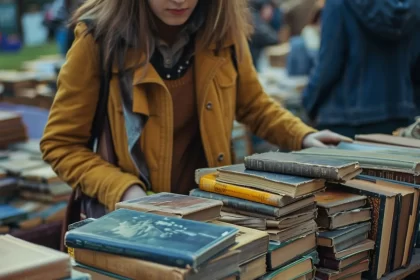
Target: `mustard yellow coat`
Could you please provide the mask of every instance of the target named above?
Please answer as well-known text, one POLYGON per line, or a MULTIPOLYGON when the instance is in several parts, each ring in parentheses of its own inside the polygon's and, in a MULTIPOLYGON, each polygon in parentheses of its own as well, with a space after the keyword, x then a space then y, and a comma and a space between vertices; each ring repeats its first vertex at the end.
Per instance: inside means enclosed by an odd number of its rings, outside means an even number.
MULTIPOLYGON (((96 197, 113 211, 115 203, 119 202, 124 192, 133 184, 143 185, 129 154, 118 82, 115 75, 111 82, 108 110, 118 166, 114 166, 106 162, 86 148, 99 91, 98 47, 91 35, 84 36, 85 25, 81 22, 75 29, 76 39, 59 74, 58 83, 58 91, 52 107, 41 145, 44 160, 51 164, 56 173, 72 187, 81 186, 83 192, 92 197, 96 197)), ((197 52, 195 58, 195 80, 200 128, 205 154, 210 168, 231 164, 231 134, 234 119, 249 126, 255 134, 275 144, 295 150, 300 149, 304 136, 314 131, 266 95, 259 82, 247 47, 236 72, 231 56, 230 46, 227 44, 216 57, 213 47, 197 52)), ((145 114, 149 117, 141 136, 140 143, 150 174, 150 180, 154 192, 170 192, 173 131, 173 112, 171 96, 162 80, 150 64, 135 71, 133 81, 133 112, 145 114)), ((247 44, 245 37, 242 44, 247 44)))

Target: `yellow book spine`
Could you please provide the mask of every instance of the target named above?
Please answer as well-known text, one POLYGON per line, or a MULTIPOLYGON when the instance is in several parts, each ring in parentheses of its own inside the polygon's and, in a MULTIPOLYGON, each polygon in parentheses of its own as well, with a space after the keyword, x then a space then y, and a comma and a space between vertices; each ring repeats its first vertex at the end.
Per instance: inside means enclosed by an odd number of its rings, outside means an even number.
POLYGON ((277 207, 279 207, 279 202, 282 197, 278 195, 265 192, 245 187, 235 186, 235 185, 219 182, 216 179, 216 174, 214 173, 203 176, 200 178, 199 187, 202 191, 205 191, 219 194, 242 199, 246 200, 260 203, 277 207))

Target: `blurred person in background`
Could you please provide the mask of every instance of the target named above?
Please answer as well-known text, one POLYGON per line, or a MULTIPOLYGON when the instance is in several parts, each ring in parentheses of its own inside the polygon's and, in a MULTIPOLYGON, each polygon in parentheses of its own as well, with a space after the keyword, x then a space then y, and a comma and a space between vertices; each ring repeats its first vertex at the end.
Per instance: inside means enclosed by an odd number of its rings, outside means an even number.
POLYGON ((281 12, 279 8, 270 0, 250 0, 250 3, 254 28, 254 32, 252 35, 249 43, 252 57, 255 66, 258 70, 258 63, 262 52, 264 48, 273 45, 279 44, 279 32, 283 21, 281 12))
POLYGON ((73 42, 74 38, 74 33, 73 29, 68 27, 69 21, 73 12, 86 0, 54 0, 49 6, 45 13, 44 19, 44 23, 49 30, 49 32, 54 34, 57 40, 60 45, 61 52, 64 56, 70 48, 73 42))
POLYGON ((308 85, 303 95, 303 105, 314 125, 319 129, 329 129, 338 133, 351 137, 357 134, 376 133, 391 134, 395 129, 409 125, 419 113, 419 94, 416 90, 420 81, 420 72, 414 70, 420 66, 420 0, 366 0, 362 1, 346 0, 326 1, 322 16, 322 30, 319 56, 308 85))

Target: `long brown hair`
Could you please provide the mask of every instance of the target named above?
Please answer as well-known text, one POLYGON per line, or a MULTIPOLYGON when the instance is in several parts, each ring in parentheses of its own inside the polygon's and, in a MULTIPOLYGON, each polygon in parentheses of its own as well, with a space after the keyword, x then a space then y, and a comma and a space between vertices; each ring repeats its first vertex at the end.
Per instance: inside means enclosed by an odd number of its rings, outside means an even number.
MULTIPOLYGON (((103 47, 106 61, 112 60, 111 54, 117 52, 124 58, 129 48, 137 49, 136 53, 145 54, 146 60, 142 62, 148 62, 150 58, 150 49, 153 38, 153 14, 150 8, 147 0, 86 0, 84 4, 77 10, 73 16, 71 24, 75 24, 81 20, 87 19, 92 20, 94 28, 90 30, 96 39, 101 38, 101 43, 103 47)), ((240 46, 239 41, 243 35, 249 38, 252 28, 249 11, 248 0, 199 0, 198 4, 196 8, 202 11, 205 22, 199 32, 198 48, 202 48, 214 44, 219 47, 223 45, 226 40, 231 39, 240 46)), ((244 52, 240 48, 240 53, 244 52)))

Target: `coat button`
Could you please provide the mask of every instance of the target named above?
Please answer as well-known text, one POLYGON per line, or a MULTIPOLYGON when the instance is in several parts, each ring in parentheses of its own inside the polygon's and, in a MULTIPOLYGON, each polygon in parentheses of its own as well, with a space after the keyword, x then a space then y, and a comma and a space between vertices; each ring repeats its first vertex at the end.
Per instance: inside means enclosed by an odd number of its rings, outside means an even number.
POLYGON ((212 102, 208 102, 206 105, 206 109, 208 110, 212 110, 213 106, 212 102))
POLYGON ((221 162, 224 160, 224 154, 222 153, 221 152, 218 156, 218 161, 221 162))

